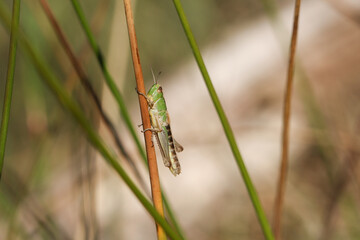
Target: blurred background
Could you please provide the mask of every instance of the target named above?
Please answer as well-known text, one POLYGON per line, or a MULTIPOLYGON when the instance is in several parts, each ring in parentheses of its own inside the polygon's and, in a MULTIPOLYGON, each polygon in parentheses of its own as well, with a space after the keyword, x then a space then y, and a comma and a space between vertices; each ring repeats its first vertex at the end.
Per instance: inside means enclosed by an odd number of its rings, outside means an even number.
MULTIPOLYGON (((283 223, 283 239, 360 239, 359 133, 360 127, 360 2, 356 0, 304 0, 301 6, 290 139, 290 164, 285 199, 283 223)), ((83 132, 71 116, 59 103, 40 77, 23 48, 19 46, 4 169, 0 191, 0 239, 156 239, 154 221, 115 172, 89 144, 83 132)), ((188 239, 264 239, 259 223, 220 123, 183 31, 172 2, 166 0, 152 1, 138 0, 132 2, 135 13, 135 24, 146 89, 152 85, 151 67, 156 72, 162 72, 157 79, 163 88, 170 116, 173 135, 185 150, 178 155, 183 172, 175 178, 163 164, 159 151, 157 155, 161 182, 177 218, 188 239)), ((281 149, 282 110, 294 1, 206 0, 182 0, 184 9, 201 50, 212 80, 232 127, 244 160, 270 222, 272 221, 281 149)), ((104 54, 111 73, 125 98, 134 126, 141 123, 122 0, 81 0, 81 5, 104 54)), ((101 135, 115 151, 113 140, 83 88, 38 1, 22 0, 20 25, 30 42, 46 60, 52 70, 62 81, 63 85, 85 112, 101 135)), ((102 105, 116 127, 122 140, 146 182, 149 178, 135 145, 119 114, 118 107, 104 82, 100 69, 69 1, 49 0, 49 4, 76 54, 102 101, 102 105)), ((8 59, 9 34, 2 25, 0 29, 0 97, 2 106, 8 59)), ((119 154, 119 161, 133 177, 132 170, 119 154)), ((12 1, 6 0, 7 10, 11 9, 12 1)), ((138 127, 138 136, 143 143, 143 136, 138 127)))

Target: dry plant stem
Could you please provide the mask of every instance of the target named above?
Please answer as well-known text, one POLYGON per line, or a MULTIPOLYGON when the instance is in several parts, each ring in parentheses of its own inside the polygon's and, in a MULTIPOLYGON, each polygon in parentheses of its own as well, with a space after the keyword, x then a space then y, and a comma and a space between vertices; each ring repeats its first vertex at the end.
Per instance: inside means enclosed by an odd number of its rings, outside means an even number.
MULTIPOLYGON (((164 214, 162 198, 156 158, 154 146, 152 142, 152 135, 151 131, 144 131, 145 138, 146 150, 149 168, 149 172, 151 185, 152 197, 155 208, 159 213, 160 215, 164 217, 164 214)), ((136 80, 137 90, 141 93, 146 93, 143 78, 138 49, 133 16, 131 6, 130 0, 124 0, 124 4, 127 24, 129 36, 132 57, 134 69, 136 80)), ((147 129, 151 128, 147 102, 145 98, 139 94, 138 96, 139 100, 142 121, 143 125, 143 129, 147 129)), ((156 223, 157 229, 157 233, 158 239, 165 240, 167 239, 166 235, 163 229, 156 223)))
POLYGON ((288 167, 288 160, 289 138, 290 117, 291 107, 292 92, 294 69, 294 63, 296 46, 298 29, 298 25, 300 8, 301 0, 296 0, 295 4, 294 17, 293 27, 291 40, 289 61, 288 64, 287 80, 286 84, 284 104, 283 115, 282 149, 281 165, 276 198, 275 202, 274 223, 274 235, 277 240, 281 239, 281 220, 284 198, 288 167))
MULTIPOLYGON (((295 74, 299 79, 299 87, 298 85, 301 100, 305 108, 305 111, 310 125, 316 140, 319 143, 318 150, 320 154, 324 169, 331 184, 334 182, 334 163, 336 162, 337 154, 334 146, 336 145, 329 133, 329 130, 326 123, 325 118, 318 104, 311 85, 309 77, 298 58, 297 61, 297 70, 295 74), (324 134, 319 134, 315 129, 320 129, 324 134)), ((265 12, 269 19, 276 34, 282 50, 285 50, 284 45, 285 47, 284 34, 282 34, 287 32, 283 23, 280 19, 275 0, 260 0, 265 8, 265 12)), ((286 45, 286 55, 287 53, 287 47, 286 45)))
POLYGON ((75 56, 75 55, 71 49, 70 45, 65 36, 54 16, 48 4, 47 0, 39 0, 57 36, 70 60, 86 91, 94 101, 96 107, 99 112, 102 119, 112 136, 119 151, 124 157, 133 170, 136 177, 144 190, 146 191, 146 185, 139 172, 133 160, 127 152, 124 147, 120 139, 116 129, 109 118, 104 111, 102 107, 101 103, 86 74, 81 65, 75 56))

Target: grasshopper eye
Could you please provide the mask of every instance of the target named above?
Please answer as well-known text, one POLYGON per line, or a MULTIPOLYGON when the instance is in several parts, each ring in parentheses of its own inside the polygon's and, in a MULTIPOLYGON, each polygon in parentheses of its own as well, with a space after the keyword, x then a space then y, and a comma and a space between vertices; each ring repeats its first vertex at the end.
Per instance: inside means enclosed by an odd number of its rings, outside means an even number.
POLYGON ((162 87, 160 86, 157 91, 160 93, 162 93, 162 87))

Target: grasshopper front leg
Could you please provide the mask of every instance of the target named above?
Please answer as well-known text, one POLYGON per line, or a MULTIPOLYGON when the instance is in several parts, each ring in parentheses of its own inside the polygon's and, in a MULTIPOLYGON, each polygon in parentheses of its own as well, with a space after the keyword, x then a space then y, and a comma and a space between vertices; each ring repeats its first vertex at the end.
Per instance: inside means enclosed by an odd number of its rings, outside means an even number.
POLYGON ((147 101, 148 104, 151 109, 153 105, 153 103, 149 97, 143 93, 139 92, 137 88, 135 88, 135 89, 138 94, 139 95, 143 96, 147 101))

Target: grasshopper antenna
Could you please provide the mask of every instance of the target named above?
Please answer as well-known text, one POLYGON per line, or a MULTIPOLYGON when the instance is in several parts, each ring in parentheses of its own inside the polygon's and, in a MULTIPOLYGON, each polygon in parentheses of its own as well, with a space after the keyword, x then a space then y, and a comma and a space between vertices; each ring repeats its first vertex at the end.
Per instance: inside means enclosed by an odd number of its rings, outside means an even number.
POLYGON ((160 71, 157 76, 157 79, 155 76, 153 70, 151 66, 151 72, 153 77, 154 83, 155 84, 157 84, 158 81, 156 80, 159 79, 160 76, 162 72, 160 71))
POLYGON ((151 67, 151 72, 153 77, 154 83, 155 84, 157 84, 157 82, 152 68, 151 67))

